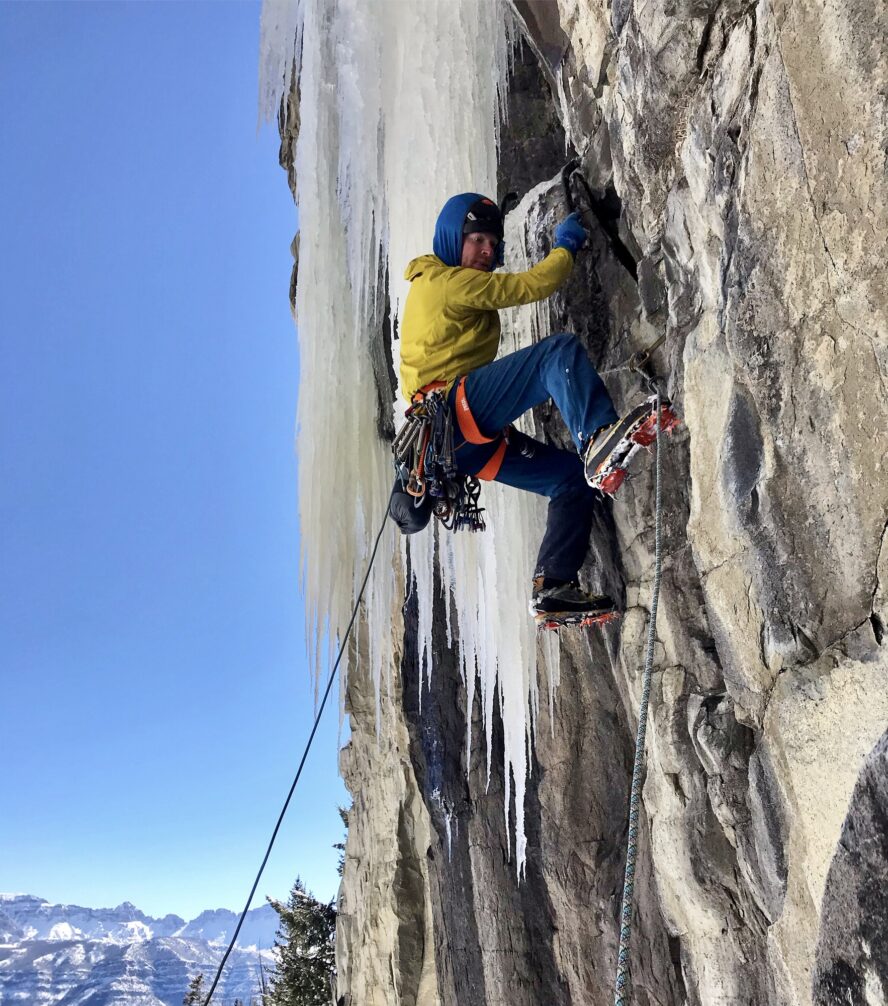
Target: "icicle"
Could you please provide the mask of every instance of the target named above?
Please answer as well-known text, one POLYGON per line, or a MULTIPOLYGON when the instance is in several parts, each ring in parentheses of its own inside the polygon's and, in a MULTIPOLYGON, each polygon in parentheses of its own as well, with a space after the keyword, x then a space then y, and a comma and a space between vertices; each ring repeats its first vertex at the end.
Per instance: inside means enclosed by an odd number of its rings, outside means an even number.
MULTIPOLYGON (((392 482, 389 448, 376 435, 376 392, 369 346, 379 337, 386 292, 394 320, 399 320, 408 286, 402 275, 409 259, 429 251, 436 217, 446 198, 462 190, 495 193, 497 145, 505 104, 512 22, 505 0, 426 0, 394 4, 379 0, 265 0, 262 15, 261 94, 266 118, 274 118, 295 75, 300 90, 299 131, 295 157, 301 236, 296 308, 300 348, 300 384, 297 443, 299 457, 302 570, 314 659, 325 620, 338 637, 347 622, 392 482)), ((521 873, 524 859, 524 800, 530 745, 538 707, 536 631, 526 609, 535 555, 542 533, 546 501, 490 483, 484 485, 487 533, 450 535, 435 548, 434 531, 427 530, 409 540, 410 588, 417 591, 419 679, 430 672, 435 569, 446 612, 448 641, 458 638, 460 668, 467 692, 469 725, 477 684, 486 736, 488 780, 495 701, 502 717, 505 742, 506 821, 515 795, 515 868, 521 873)), ((384 690, 382 673, 393 664, 392 613, 401 607, 395 590, 408 553, 389 524, 365 595, 366 653, 378 700, 384 690)), ((505 329, 502 353, 524 346, 544 332, 544 309, 518 311, 505 329)), ((511 216, 507 238, 510 270, 526 268, 518 211, 511 216)), ((465 741, 471 753, 471 727, 465 741)))
POLYGON ((304 17, 303 0, 264 0, 260 17, 259 102, 260 121, 273 121, 277 118, 281 97, 290 93, 295 78, 299 77, 304 17))

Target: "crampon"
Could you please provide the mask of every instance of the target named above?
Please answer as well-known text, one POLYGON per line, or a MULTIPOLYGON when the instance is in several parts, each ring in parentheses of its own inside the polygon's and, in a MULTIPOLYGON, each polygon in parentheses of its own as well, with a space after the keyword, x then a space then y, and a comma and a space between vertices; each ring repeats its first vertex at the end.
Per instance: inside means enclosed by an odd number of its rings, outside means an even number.
POLYGON ((538 630, 555 630, 566 627, 588 627, 609 624, 620 619, 621 613, 616 611, 595 614, 576 612, 566 612, 562 613, 554 612, 540 613, 534 616, 538 630))
MULTIPOLYGON (((656 438, 656 399, 651 399, 651 412, 645 417, 620 441, 609 455, 600 465, 590 480, 591 485, 607 495, 614 495, 621 486, 627 475, 628 467, 637 453, 642 448, 651 448, 656 438)), ((670 433, 681 422, 669 402, 662 401, 660 412, 660 433, 670 433)))

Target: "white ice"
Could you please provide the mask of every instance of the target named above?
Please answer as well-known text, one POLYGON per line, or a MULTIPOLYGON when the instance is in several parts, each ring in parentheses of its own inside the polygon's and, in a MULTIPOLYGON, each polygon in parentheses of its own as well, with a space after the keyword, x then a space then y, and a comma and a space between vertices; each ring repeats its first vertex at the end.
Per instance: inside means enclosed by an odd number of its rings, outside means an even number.
MULTIPOLYGON (((430 251, 435 219, 446 198, 460 191, 496 192, 497 145, 507 77, 511 23, 504 0, 419 0, 395 3, 384 0, 265 0, 262 13, 261 92, 265 116, 273 121, 294 73, 300 89, 300 129, 295 160, 301 237, 296 313, 300 350, 298 426, 302 568, 310 632, 318 653, 327 624, 332 637, 342 638, 381 521, 393 476, 389 446, 377 436, 376 397, 368 343, 380 325, 387 277, 393 317, 399 320, 408 286, 402 275, 409 259, 430 251)), ((488 530, 482 535, 423 532, 405 544, 388 521, 363 604, 367 667, 381 702, 394 661, 392 617, 400 608, 407 546, 419 602, 420 659, 429 673, 435 567, 453 607, 445 603, 447 639, 457 638, 470 712, 478 680, 484 725, 490 737, 495 703, 501 712, 505 738, 506 819, 514 796, 516 869, 522 871, 525 851, 524 800, 530 738, 538 702, 535 629, 527 611, 528 592, 545 511, 542 499, 485 483, 481 501, 487 509, 488 530)), ((501 353, 539 336, 541 315, 532 308, 516 311, 506 327, 501 353)), ((511 268, 525 268, 517 230, 524 215, 520 209, 510 215, 511 268)), ((557 647, 549 647, 549 695, 557 682, 557 647)))

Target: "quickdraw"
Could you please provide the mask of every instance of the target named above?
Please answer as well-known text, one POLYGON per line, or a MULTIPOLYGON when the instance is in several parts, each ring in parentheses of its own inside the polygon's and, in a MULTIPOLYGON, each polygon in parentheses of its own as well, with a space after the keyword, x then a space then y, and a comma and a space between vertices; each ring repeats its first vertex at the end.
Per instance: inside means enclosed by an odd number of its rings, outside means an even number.
POLYGON ((480 499, 480 483, 476 478, 458 471, 454 460, 453 437, 453 417, 441 385, 418 393, 405 414, 406 422, 394 439, 392 447, 395 467, 405 491, 413 497, 417 508, 427 498, 432 501, 433 514, 447 530, 483 531, 485 527, 480 499))

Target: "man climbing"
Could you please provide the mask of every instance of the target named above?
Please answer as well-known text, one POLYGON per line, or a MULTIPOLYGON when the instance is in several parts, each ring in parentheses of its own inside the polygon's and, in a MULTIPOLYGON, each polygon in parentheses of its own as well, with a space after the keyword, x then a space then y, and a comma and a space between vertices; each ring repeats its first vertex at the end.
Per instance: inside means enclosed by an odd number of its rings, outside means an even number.
MULTIPOLYGON (((551 253, 527 272, 512 274, 493 274, 503 254, 503 221, 496 203, 475 193, 463 193, 448 200, 437 219, 432 254, 411 260, 404 277, 412 283, 405 305, 400 335, 402 392, 410 400, 432 389, 443 390, 455 419, 453 427, 454 460, 460 472, 548 496, 547 527, 540 547, 532 588, 531 611, 540 625, 591 624, 618 617, 613 599, 581 590, 576 579, 586 556, 603 473, 612 471, 613 457, 632 448, 631 439, 652 416, 651 401, 645 401, 619 419, 606 388, 576 336, 557 334, 495 361, 500 337, 499 309, 542 300, 559 288, 571 273, 576 255, 588 237, 575 213, 556 226, 551 253), (534 440, 508 427, 520 415, 551 398, 556 403, 577 448, 577 453, 534 440)), ((411 498, 395 494, 389 511, 404 532, 411 533, 411 498)))

